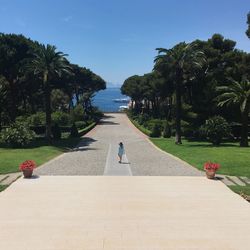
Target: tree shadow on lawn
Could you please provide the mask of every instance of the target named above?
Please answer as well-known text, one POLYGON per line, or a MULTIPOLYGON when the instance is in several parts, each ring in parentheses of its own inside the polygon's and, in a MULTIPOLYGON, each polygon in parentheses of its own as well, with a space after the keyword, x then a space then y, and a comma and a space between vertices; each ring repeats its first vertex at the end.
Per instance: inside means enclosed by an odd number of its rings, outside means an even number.
POLYGON ((187 147, 193 147, 208 148, 219 148, 232 147, 236 147, 236 148, 240 146, 238 145, 229 143, 225 144, 221 143, 223 144, 221 144, 218 146, 216 146, 212 144, 190 144, 188 145, 186 144, 187 145, 183 144, 187 147))
POLYGON ((189 147, 195 147, 212 148, 229 147, 239 147, 239 141, 232 141, 223 140, 223 142, 218 146, 214 145, 210 142, 208 140, 202 139, 186 138, 188 139, 186 139, 189 144, 185 144, 185 143, 182 145, 189 147))
POLYGON ((240 141, 238 140, 227 139, 223 139, 222 143, 218 146, 213 145, 211 142, 206 139, 188 138, 186 138, 187 141, 193 144, 185 145, 185 142, 184 144, 185 146, 192 147, 197 147, 212 148, 229 147, 240 147, 240 141))

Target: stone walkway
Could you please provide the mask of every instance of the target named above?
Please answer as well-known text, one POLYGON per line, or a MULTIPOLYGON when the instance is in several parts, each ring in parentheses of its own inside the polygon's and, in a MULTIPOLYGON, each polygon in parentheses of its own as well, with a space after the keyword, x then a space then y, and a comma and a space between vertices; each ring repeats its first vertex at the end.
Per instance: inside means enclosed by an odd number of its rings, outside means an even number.
MULTIPOLYGON (((35 170, 35 174, 40 175, 99 175, 118 176, 143 175, 156 176, 160 175, 173 176, 190 176, 203 175, 205 174, 197 170, 186 163, 173 156, 169 155, 157 148, 148 140, 146 136, 136 129, 124 114, 107 114, 98 126, 84 137, 78 146, 73 150, 54 159, 35 170), (119 165, 117 156, 118 144, 122 140, 126 148, 126 155, 124 156, 123 163, 119 165)), ((218 174, 217 176, 222 182, 228 186, 238 185, 241 186, 250 185, 250 179, 246 177, 227 176, 218 174)), ((14 181, 21 176, 21 173, 13 173, 11 174, 0 175, 0 185, 9 185, 14 181)))
POLYGON ((104 118, 96 128, 84 136, 78 147, 71 152, 66 153, 36 169, 35 174, 40 175, 124 175, 147 176, 200 176, 204 174, 181 160, 165 153, 153 146, 146 137, 138 130, 134 127, 125 114, 106 114, 104 118), (118 164, 118 159, 117 155, 118 149, 118 144, 121 140, 124 144, 126 153, 124 164, 118 164))

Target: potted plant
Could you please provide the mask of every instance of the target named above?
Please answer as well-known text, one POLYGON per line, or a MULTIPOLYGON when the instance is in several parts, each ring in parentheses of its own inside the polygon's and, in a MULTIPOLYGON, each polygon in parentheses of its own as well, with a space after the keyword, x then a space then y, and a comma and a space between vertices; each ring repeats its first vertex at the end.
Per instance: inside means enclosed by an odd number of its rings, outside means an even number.
POLYGON ((36 167, 36 163, 32 160, 28 160, 24 161, 24 162, 20 164, 19 169, 23 172, 24 178, 29 178, 31 177, 33 173, 33 169, 36 167))
POLYGON ((216 163, 213 163, 209 161, 210 162, 206 162, 204 165, 204 169, 206 173, 207 178, 210 179, 214 179, 216 171, 220 168, 220 164, 216 163))

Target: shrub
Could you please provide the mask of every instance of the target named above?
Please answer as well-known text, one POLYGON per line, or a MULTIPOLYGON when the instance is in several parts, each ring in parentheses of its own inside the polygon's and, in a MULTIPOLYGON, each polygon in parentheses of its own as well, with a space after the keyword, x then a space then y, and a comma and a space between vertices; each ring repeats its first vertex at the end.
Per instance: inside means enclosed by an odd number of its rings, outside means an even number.
POLYGON ((78 129, 82 129, 86 127, 87 125, 87 123, 83 121, 76 121, 75 124, 77 128, 78 129))
POLYGON ((153 127, 152 131, 150 135, 152 137, 160 137, 161 135, 161 126, 157 124, 156 123, 153 127))
POLYGON ((61 130, 58 124, 56 123, 52 128, 52 134, 54 139, 61 139, 61 130))
POLYGON ((28 124, 20 123, 13 123, 10 127, 5 129, 1 131, 0 138, 1 136, 1 141, 7 145, 7 146, 16 147, 20 147, 28 145, 35 137, 35 133, 31 130, 29 128, 27 125, 28 124))
POLYGON ((145 124, 150 118, 148 114, 140 114, 137 119, 138 123, 141 125, 145 124))
POLYGON ((71 110, 70 115, 71 118, 73 122, 79 121, 83 121, 84 119, 84 110, 82 106, 81 105, 77 105, 74 109, 71 110))
POLYGON ((17 118, 16 116, 15 122, 20 123, 29 123, 29 118, 26 116, 18 116, 17 118))
POLYGON ((163 126, 164 120, 156 119, 151 119, 144 123, 144 126, 150 130, 154 130, 153 129, 155 126, 156 125, 160 127, 160 130, 163 130, 163 126))
POLYGON ((163 132, 163 137, 166 138, 170 138, 171 136, 171 127, 169 123, 167 122, 164 123, 163 132))
POLYGON ((181 119, 181 124, 182 134, 186 137, 193 137, 194 132, 194 128, 189 122, 182 120, 181 119))
POLYGON ((30 126, 30 129, 34 131, 35 133, 39 135, 44 134, 45 134, 46 129, 45 126, 30 126))
POLYGON ((103 117, 103 113, 96 107, 93 107, 90 115, 96 123, 98 121, 103 117))
POLYGON ((74 122, 71 128, 70 136, 73 137, 79 137, 78 129, 77 128, 74 122))
POLYGON ((71 120, 71 116, 67 113, 61 111, 57 111, 52 113, 52 122, 55 124, 57 124, 61 126, 65 126, 70 125, 72 124, 71 120))
POLYGON ((229 124, 227 122, 223 117, 219 116, 214 116, 206 121, 206 122, 201 128, 201 133, 205 135, 213 144, 214 145, 218 146, 221 142, 223 137, 229 137, 231 132, 229 124))
POLYGON ((28 121, 30 126, 41 126, 45 125, 46 116, 44 112, 38 112, 34 114, 30 116, 29 115, 28 121))
POLYGON ((137 118, 137 114, 134 109, 129 109, 126 111, 128 116, 133 120, 136 120, 137 118))

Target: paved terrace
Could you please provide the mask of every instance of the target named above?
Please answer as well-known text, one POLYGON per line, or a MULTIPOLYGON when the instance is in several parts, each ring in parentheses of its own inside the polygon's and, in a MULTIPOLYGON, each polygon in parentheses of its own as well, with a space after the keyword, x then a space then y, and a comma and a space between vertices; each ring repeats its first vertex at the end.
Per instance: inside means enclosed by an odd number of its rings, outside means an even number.
POLYGON ((144 135, 134 127, 125 114, 115 114, 106 114, 99 125, 84 137, 78 146, 71 152, 66 153, 37 169, 35 173, 39 175, 124 175, 147 176, 198 176, 203 175, 201 172, 191 166, 176 158, 161 151, 151 144, 145 135, 144 135), (118 144, 121 140, 124 144, 126 153, 123 164, 118 164, 118 144))
POLYGON ((250 207, 248 202, 232 192, 221 181, 212 181, 202 177, 145 177, 111 176, 42 176, 36 179, 19 179, 6 190, 0 194, 0 250, 142 250, 190 249, 203 250, 250 250, 249 236, 250 228, 250 207))

